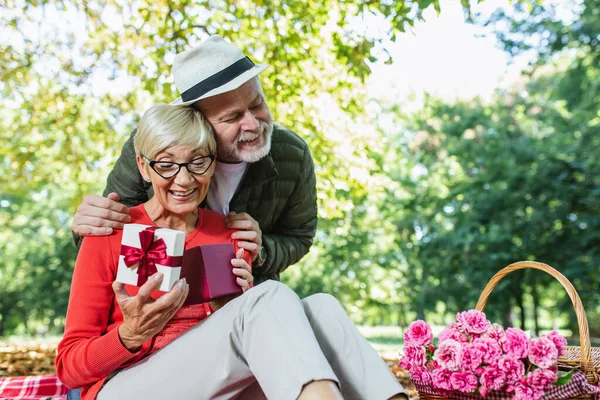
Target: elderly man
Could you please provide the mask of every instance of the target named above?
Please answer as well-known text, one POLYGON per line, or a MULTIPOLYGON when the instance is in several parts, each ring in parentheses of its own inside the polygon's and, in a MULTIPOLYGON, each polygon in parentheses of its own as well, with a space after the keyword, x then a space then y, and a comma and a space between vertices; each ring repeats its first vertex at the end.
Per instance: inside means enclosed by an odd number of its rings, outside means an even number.
MULTIPOLYGON (((214 129, 218 148, 216 169, 206 201, 207 207, 225 215, 230 228, 245 231, 234 234, 234 238, 242 241, 241 245, 253 254, 253 267, 256 283, 269 279, 278 279, 279 273, 302 258, 310 248, 317 227, 316 183, 313 161, 308 146, 297 134, 273 122, 262 88, 256 76, 268 66, 256 65, 237 48, 215 35, 193 49, 177 55, 173 67, 175 83, 182 96, 172 104, 191 105, 201 111, 214 129)), ((77 235, 106 235, 130 220, 126 208, 145 202, 153 195, 150 184, 144 181, 136 168, 132 135, 123 148, 122 153, 109 177, 104 193, 106 198, 94 195, 86 196, 76 213, 72 228, 77 235)))

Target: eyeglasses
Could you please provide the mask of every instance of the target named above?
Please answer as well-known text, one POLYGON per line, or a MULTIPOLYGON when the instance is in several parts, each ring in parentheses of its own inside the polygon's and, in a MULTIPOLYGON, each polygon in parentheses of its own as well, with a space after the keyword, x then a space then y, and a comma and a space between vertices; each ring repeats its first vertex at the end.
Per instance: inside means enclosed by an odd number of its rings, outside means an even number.
POLYGON ((212 164, 216 156, 212 153, 207 156, 203 156, 186 163, 179 163, 164 161, 152 161, 142 154, 142 157, 158 175, 165 179, 169 179, 177 175, 184 166, 191 174, 198 175, 202 175, 206 173, 212 164))

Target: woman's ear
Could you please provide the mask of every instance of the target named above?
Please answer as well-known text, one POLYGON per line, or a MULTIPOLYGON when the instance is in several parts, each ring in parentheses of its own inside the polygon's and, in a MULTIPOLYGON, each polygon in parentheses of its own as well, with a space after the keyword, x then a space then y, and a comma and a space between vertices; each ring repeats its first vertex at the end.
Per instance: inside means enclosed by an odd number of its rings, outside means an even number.
POLYGON ((141 176, 144 181, 150 182, 149 169, 146 163, 141 156, 136 156, 136 162, 141 176))

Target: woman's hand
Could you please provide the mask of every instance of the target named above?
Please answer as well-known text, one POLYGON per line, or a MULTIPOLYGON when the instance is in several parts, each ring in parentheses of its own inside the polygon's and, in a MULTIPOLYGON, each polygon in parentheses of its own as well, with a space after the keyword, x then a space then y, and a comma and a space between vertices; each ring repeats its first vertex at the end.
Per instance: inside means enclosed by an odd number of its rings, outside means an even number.
POLYGON ((262 232, 259 226, 259 223, 249 215, 245 213, 236 214, 235 212, 230 212, 225 219, 226 228, 239 230, 232 234, 231 238, 238 241, 237 245, 251 253, 252 257, 252 261, 255 261, 258 256, 259 249, 262 245, 262 232))
POLYGON ((236 254, 236 258, 232 259, 231 263, 233 267, 233 273, 237 276, 236 281, 243 291, 244 292, 253 286, 253 280, 252 269, 250 265, 243 259, 244 249, 240 247, 236 254))
POLYGON ((133 352, 159 332, 181 307, 186 299, 189 291, 189 286, 184 278, 179 280, 168 293, 155 300, 149 296, 152 291, 158 289, 163 278, 163 273, 156 273, 150 277, 146 283, 140 287, 138 294, 134 297, 128 294, 122 283, 114 282, 112 286, 123 315, 124 322, 118 328, 119 337, 127 349, 133 352))

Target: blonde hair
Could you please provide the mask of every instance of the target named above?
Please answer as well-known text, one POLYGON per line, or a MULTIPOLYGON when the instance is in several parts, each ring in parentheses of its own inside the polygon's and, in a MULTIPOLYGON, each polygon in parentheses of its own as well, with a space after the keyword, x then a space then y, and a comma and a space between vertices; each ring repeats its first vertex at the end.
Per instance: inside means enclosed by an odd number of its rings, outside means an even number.
POLYGON ((188 146, 193 149, 204 149, 216 154, 216 142, 213 129, 206 121, 200 112, 188 106, 176 106, 165 104, 157 104, 148 109, 144 114, 138 125, 134 140, 135 153, 138 157, 142 154, 151 160, 160 152, 175 145, 180 146, 188 146))

